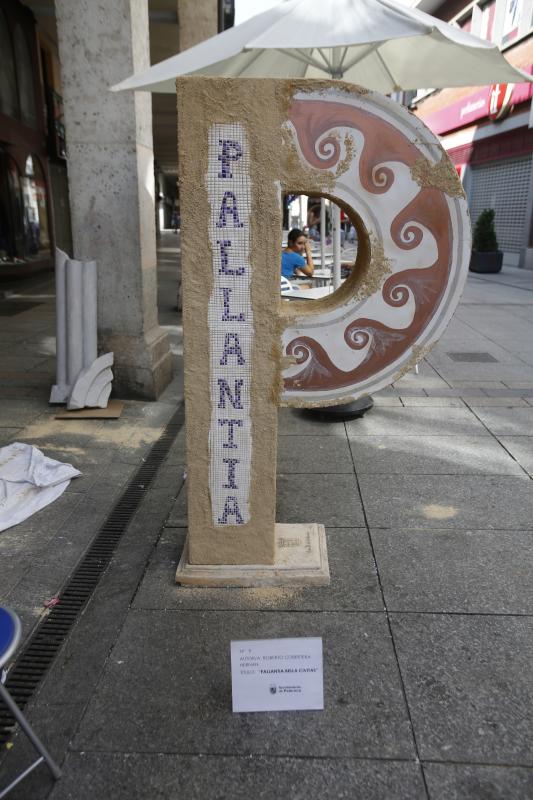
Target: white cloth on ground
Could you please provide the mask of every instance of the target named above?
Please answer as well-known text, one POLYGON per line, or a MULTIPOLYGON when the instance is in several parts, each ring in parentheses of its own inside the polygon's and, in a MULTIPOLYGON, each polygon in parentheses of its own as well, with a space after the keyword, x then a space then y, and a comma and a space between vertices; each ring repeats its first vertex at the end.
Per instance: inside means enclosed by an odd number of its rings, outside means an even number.
POLYGON ((47 457, 37 448, 26 443, 15 442, 0 449, 0 532, 21 522, 58 498, 68 486, 71 478, 79 476, 81 472, 72 466, 47 457))

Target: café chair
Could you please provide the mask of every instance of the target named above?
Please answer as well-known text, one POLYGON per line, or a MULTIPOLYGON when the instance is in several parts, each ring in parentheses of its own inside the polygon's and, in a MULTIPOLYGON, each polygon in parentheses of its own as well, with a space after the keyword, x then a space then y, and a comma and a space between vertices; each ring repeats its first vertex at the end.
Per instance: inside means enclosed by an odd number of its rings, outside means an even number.
POLYGON ((56 781, 61 775, 61 771, 33 730, 26 718, 13 699, 4 685, 7 673, 3 668, 17 650, 21 636, 21 624, 18 615, 7 607, 0 606, 0 700, 6 707, 18 723, 39 755, 38 759, 23 771, 6 787, 0 790, 0 800, 44 761, 56 781))

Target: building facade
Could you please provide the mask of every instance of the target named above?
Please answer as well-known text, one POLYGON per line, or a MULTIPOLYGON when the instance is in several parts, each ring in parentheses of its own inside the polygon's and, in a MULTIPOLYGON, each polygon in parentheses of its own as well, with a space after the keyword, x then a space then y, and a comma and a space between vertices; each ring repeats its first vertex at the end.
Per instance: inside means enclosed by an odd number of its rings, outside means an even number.
POLYGON ((35 17, 29 8, 16 0, 0 0, 0 277, 17 278, 51 266, 53 248, 56 243, 67 248, 70 240, 64 135, 58 64, 57 57, 45 34, 38 31, 35 17))
MULTIPOLYGON (((410 102, 411 108, 438 136, 461 177, 467 195, 473 224, 484 208, 493 208, 499 245, 504 254, 504 265, 533 269, 533 116, 532 111, 533 83, 497 84, 491 86, 419 91, 410 102)), ((491 0, 466 3, 462 0, 422 0, 417 5, 420 9, 498 45, 509 62, 529 74, 533 73, 533 0, 491 0)))

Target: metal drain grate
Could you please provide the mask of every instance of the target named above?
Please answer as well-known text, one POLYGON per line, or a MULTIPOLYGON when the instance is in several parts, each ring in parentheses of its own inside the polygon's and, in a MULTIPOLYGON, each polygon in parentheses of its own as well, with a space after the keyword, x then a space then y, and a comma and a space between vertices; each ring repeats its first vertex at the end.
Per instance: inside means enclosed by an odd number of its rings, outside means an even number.
POLYGON ((446 354, 453 360, 457 362, 478 363, 487 363, 498 362, 498 360, 488 352, 450 352, 446 354))
MULTIPOLYGON (((58 604, 51 609, 47 616, 37 627, 8 674, 6 685, 16 703, 23 709, 39 685, 82 610, 94 591, 114 552, 118 543, 126 530, 184 422, 184 407, 182 403, 165 428, 161 436, 151 448, 145 461, 140 467, 106 520, 60 595, 58 604)), ((0 746, 4 745, 13 735, 17 723, 0 700, 0 746)))

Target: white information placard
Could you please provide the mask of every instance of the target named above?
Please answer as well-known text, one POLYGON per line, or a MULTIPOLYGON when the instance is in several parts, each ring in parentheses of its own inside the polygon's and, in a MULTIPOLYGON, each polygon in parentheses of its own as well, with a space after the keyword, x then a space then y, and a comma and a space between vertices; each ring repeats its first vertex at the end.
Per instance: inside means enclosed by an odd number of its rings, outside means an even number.
POLYGON ((322 639, 317 637, 291 638, 238 641, 231 641, 231 660, 233 712, 250 712, 296 710, 324 710, 323 691, 323 666, 322 639))

